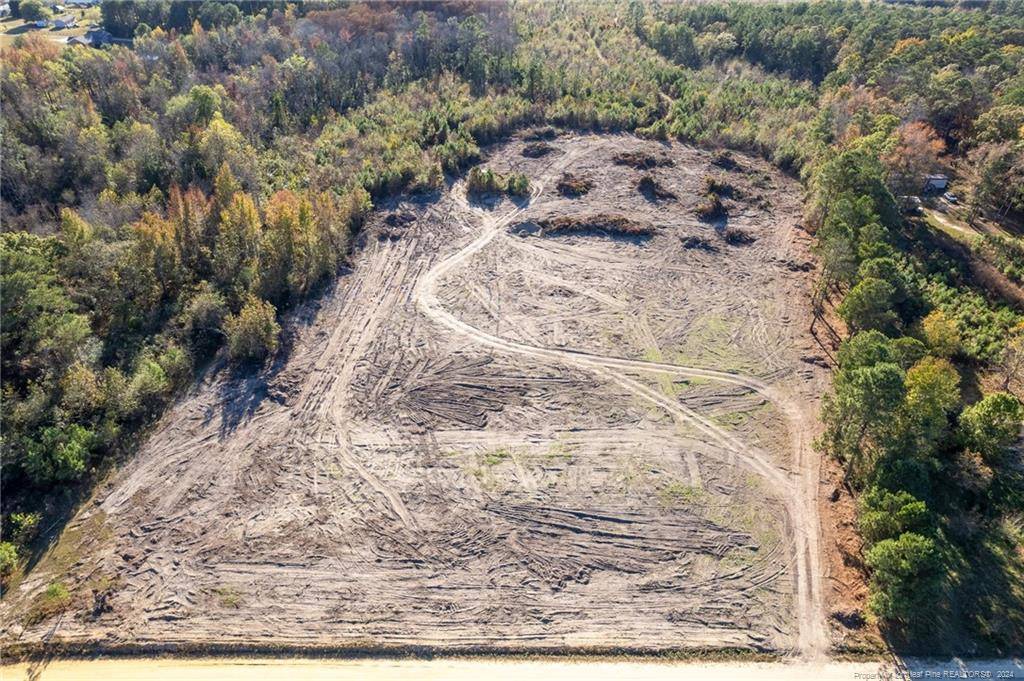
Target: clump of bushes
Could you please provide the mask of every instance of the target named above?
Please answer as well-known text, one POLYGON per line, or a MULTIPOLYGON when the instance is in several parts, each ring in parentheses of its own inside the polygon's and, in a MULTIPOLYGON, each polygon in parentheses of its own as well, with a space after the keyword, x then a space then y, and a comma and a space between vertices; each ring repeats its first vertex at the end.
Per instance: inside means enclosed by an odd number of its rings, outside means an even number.
POLYGON ((0 584, 6 583, 6 581, 17 566, 18 560, 18 554, 17 549, 12 542, 0 542, 0 584))
POLYGON ((730 183, 723 178, 711 175, 704 177, 705 193, 713 193, 721 197, 733 197, 736 193, 736 188, 730 183))
POLYGON ((719 150, 712 157, 710 163, 725 170, 733 170, 738 169, 739 165, 730 152, 726 150, 719 150))
POLYGON ((684 249, 698 249, 713 252, 718 250, 716 245, 706 238, 701 236, 691 235, 692 236, 681 237, 681 242, 684 249))
POLYGON ((588 178, 574 175, 570 173, 566 172, 561 177, 556 185, 557 191, 564 196, 571 198, 581 196, 589 192, 593 187, 592 181, 588 178))
POLYGON ((467 191, 474 194, 497 193, 504 190, 504 182, 500 175, 489 168, 474 167, 470 171, 467 178, 467 191))
POLYGON ((41 518, 41 514, 37 512, 16 512, 10 514, 8 518, 8 535, 18 547, 24 548, 29 546, 35 539, 38 533, 39 525, 41 518))
POLYGON ((5 584, 11 575, 16 569, 23 551, 27 550, 36 537, 41 518, 41 514, 37 512, 13 512, 7 518, 4 529, 4 534, 7 541, 0 542, 0 584, 5 584))
POLYGON ((712 221, 726 216, 726 210, 718 194, 714 192, 708 192, 703 199, 697 205, 695 209, 695 213, 700 220, 707 221, 712 221))
POLYGON ((529 194, 530 186, 528 178, 523 173, 512 173, 506 177, 488 168, 475 167, 470 172, 467 178, 467 191, 471 194, 486 194, 505 193, 511 196, 524 196, 529 194))
POLYGON ((1018 284, 1024 284, 1024 243, 1017 239, 995 234, 985 234, 973 240, 972 248, 996 266, 1007 277, 1018 284))
POLYGON ((276 320, 276 309, 272 304, 254 297, 250 297, 238 314, 230 316, 225 322, 229 354, 232 359, 240 362, 260 361, 277 350, 279 340, 280 327, 276 320))
POLYGON ((662 200, 676 200, 676 194, 660 185, 654 177, 650 175, 643 175, 637 184, 637 190, 649 200, 653 201, 662 200))
POLYGON ((530 186, 528 178, 524 174, 518 173, 513 173, 506 179, 505 186, 506 193, 512 196, 527 196, 530 190, 530 186))
POLYGON ((66 610, 71 604, 71 594, 65 585, 61 582, 54 582, 49 584, 43 593, 39 595, 25 617, 25 624, 29 626, 43 621, 66 610))

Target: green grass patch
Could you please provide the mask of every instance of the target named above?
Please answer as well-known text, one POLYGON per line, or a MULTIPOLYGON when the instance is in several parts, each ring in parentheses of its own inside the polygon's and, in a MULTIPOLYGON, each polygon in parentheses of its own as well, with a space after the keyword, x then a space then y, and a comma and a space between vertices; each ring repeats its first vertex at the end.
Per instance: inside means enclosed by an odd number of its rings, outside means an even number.
POLYGON ((700 501, 704 498, 704 492, 698 487, 690 485, 677 481, 673 481, 661 487, 658 491, 658 495, 659 501, 663 506, 674 507, 691 505, 700 501))
POLYGON ((214 589, 213 592, 219 604, 223 607, 238 609, 243 601, 243 595, 241 591, 232 586, 222 586, 214 589))
POLYGON ((490 467, 499 465, 512 457, 512 451, 508 448, 501 448, 485 453, 480 459, 480 464, 484 466, 490 467))
POLYGON ((42 593, 37 596, 27 611, 24 620, 25 626, 30 626, 46 620, 66 610, 70 606, 72 598, 67 586, 62 582, 51 582, 42 593))
POLYGON ((929 226, 964 244, 970 245, 970 239, 969 235, 951 227, 935 217, 932 213, 926 213, 925 219, 929 226))
POLYGON ((552 461, 570 461, 574 458, 577 447, 561 442, 556 441, 549 446, 545 455, 545 459, 552 461))
POLYGON ((750 407, 727 412, 712 416, 711 418, 716 424, 728 427, 735 428, 748 424, 758 416, 771 408, 770 403, 764 402, 750 407))
POLYGON ((703 366, 720 370, 749 371, 756 369, 756 363, 750 354, 731 340, 734 333, 738 330, 737 325, 745 322, 725 318, 715 315, 709 315, 696 321, 692 326, 681 343, 672 352, 675 364, 703 366))
POLYGON ((664 362, 664 357, 659 348, 646 348, 642 355, 642 360, 649 362, 660 363, 664 362))
POLYGON ((751 417, 750 411, 745 410, 739 410, 713 416, 712 419, 717 424, 730 427, 738 427, 749 421, 751 417))

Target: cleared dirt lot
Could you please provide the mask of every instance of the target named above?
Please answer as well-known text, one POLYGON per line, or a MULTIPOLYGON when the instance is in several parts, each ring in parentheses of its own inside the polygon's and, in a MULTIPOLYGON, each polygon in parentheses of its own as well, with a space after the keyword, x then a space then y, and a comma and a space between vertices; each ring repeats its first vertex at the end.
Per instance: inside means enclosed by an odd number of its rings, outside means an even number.
POLYGON ((523 156, 523 140, 495 149, 487 163, 496 170, 524 172, 532 182, 531 198, 472 202, 459 184, 440 196, 386 206, 365 233, 353 272, 292 324, 288 354, 264 374, 240 376, 215 370, 168 414, 136 458, 69 525, 61 542, 3 603, 6 642, 54 641, 144 645, 197 643, 515 649, 614 647, 640 650, 712 647, 817 654, 826 648, 818 540, 816 457, 810 448, 814 403, 826 377, 809 336, 807 259, 797 186, 760 162, 736 155, 732 171, 712 165, 710 153, 622 136, 563 136, 540 157, 523 156), (75 596, 66 614, 24 626, 47 583, 62 578, 75 596), (726 217, 703 223, 694 216, 709 173, 732 186, 726 217), (565 172, 590 179, 594 187, 582 196, 566 197, 557 187, 565 172), (613 162, 623 151, 638 151, 660 162, 645 171, 613 162), (644 174, 677 198, 659 198, 637 188, 644 174), (611 216, 639 228, 620 236, 602 228, 611 216), (553 229, 567 215, 582 224, 553 229))

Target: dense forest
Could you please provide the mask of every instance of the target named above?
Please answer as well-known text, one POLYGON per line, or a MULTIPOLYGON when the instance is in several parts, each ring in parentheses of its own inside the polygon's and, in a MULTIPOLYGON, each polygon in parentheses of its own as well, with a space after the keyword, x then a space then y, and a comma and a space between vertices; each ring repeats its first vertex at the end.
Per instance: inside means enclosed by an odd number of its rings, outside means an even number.
MULTIPOLYGON (((1020 223, 1024 206, 1024 1, 905 4, 834 2, 768 4, 615 4, 447 2, 389 3, 181 2, 104 2, 103 25, 125 41, 99 49, 61 46, 30 33, 2 52, 2 430, 3 538, 0 567, 8 572, 32 553, 34 539, 134 446, 170 401, 213 361, 252 371, 280 350, 282 312, 314 294, 345 266, 354 236, 376 200, 403 192, 429 194, 473 165, 484 146, 530 125, 613 131, 757 153, 804 180, 807 223, 816 236, 823 271, 813 304, 841 340, 832 393, 825 398, 821 450, 842 463, 848 484, 859 494, 859 522, 871 584, 870 613, 899 644, 927 647, 937 641, 976 641, 986 651, 1006 653, 1024 647, 1024 474, 1014 451, 1024 410, 1019 399, 1024 371, 1024 329, 1020 312, 978 284, 965 264, 930 247, 926 224, 901 214, 899 196, 918 192, 923 175, 943 169, 961 179, 973 215, 1020 223)), ((1021 242, 990 239, 976 245, 1018 282, 1024 270, 1021 242)))

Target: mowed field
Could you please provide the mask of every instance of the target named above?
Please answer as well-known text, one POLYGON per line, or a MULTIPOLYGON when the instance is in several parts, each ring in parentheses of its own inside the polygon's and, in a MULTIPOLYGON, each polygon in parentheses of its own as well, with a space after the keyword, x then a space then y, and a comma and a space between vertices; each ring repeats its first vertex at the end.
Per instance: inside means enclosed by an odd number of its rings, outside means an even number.
POLYGON ((529 198, 473 201, 460 181, 444 193, 382 205, 361 237, 353 265, 319 301, 289 318, 287 346, 271 368, 240 374, 218 365, 163 418, 134 459, 68 524, 63 537, 2 604, 5 643, 49 642, 108 646, 212 645, 512 650, 619 649, 640 651, 715 648, 815 655, 827 649, 817 508, 818 456, 812 451, 816 406, 828 373, 809 334, 810 238, 800 230, 799 186, 762 162, 735 153, 725 165, 710 152, 623 136, 565 135, 540 144, 520 139, 491 150, 485 163, 499 172, 525 172, 532 184, 529 198), (726 183, 726 217, 704 223, 694 216, 709 174, 726 183), (46 585, 59 579, 72 592, 72 608, 54 617, 37 616, 46 585), (585 195, 565 196, 559 188, 567 173, 594 185, 585 195))

